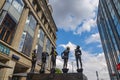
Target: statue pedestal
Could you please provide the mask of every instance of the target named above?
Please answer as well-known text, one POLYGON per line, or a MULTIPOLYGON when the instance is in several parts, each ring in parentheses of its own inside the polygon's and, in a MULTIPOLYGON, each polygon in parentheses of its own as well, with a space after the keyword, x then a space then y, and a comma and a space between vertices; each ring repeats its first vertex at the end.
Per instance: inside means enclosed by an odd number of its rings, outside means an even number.
POLYGON ((67 73, 69 69, 65 68, 62 69, 63 73, 67 73))
POLYGON ((61 74, 63 73, 59 74, 51 74, 47 73, 43 74, 35 73, 28 73, 27 78, 27 80, 89 80, 87 78, 84 74, 80 73, 65 73, 61 74))
POLYGON ((78 74, 79 73, 82 73, 83 71, 82 67, 81 69, 77 69, 78 74))
POLYGON ((55 73, 55 68, 51 68, 51 72, 50 70, 51 73, 55 73))

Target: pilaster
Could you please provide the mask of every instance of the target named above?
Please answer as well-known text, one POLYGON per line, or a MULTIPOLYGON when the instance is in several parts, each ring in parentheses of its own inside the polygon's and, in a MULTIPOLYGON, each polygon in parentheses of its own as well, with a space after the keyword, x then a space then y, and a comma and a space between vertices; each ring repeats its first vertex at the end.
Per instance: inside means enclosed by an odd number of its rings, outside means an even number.
POLYGON ((18 50, 20 40, 21 40, 22 33, 23 33, 26 21, 27 18, 29 13, 29 9, 28 6, 25 6, 23 10, 23 13, 22 13, 18 24, 16 30, 16 32, 13 39, 14 42, 12 42, 12 45, 14 49, 18 50))
POLYGON ((40 26, 38 22, 36 28, 34 32, 34 36, 33 40, 31 54, 32 52, 36 47, 36 45, 38 41, 38 34, 39 26, 40 26))

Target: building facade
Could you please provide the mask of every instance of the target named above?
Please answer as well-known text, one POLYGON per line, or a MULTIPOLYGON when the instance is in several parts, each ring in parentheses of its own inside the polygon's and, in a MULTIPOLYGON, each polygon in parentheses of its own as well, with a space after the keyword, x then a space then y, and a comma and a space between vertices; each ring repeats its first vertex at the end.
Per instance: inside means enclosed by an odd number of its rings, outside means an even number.
MULTIPOLYGON (((9 80, 9 78, 14 78, 13 74, 20 73, 27 73, 30 71, 31 67, 31 54, 35 48, 36 50, 37 48, 37 62, 35 70, 37 73, 40 69, 41 61, 41 54, 43 51, 47 51, 49 54, 51 50, 51 47, 56 47, 56 34, 57 28, 52 17, 52 9, 50 5, 48 0, 0 0, 0 62, 12 67, 12 69, 6 68, 4 68, 0 69, 0 80, 9 80)), ((50 63, 49 56, 47 59, 46 71, 47 73, 50 69, 50 63)), ((14 79, 17 80, 25 80, 21 78, 22 79, 14 79)))
POLYGON ((98 28, 100 35, 103 48, 106 60, 106 61, 108 68, 109 73, 111 80, 119 80, 120 78, 120 71, 116 69, 118 68, 116 66, 119 62, 120 64, 120 0, 99 0, 98 13, 97 18, 97 22, 98 28))

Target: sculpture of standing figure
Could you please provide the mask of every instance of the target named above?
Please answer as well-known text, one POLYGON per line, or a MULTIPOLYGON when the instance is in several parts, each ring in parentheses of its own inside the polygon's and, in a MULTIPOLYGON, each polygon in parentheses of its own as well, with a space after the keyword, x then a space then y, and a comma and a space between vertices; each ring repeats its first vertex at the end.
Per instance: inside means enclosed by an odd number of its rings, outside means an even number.
POLYGON ((37 59, 37 55, 36 50, 37 49, 33 50, 32 55, 32 60, 31 63, 32 61, 31 71, 29 72, 34 72, 37 59))
POLYGON ((50 54, 51 56, 51 61, 52 65, 51 68, 55 68, 56 66, 56 56, 58 55, 54 48, 53 46, 50 54))
POLYGON ((78 60, 79 60, 81 67, 82 70, 82 64, 81 57, 82 53, 80 49, 80 46, 77 46, 75 50, 75 54, 77 66, 77 69, 79 69, 79 67, 78 60))
POLYGON ((63 51, 61 55, 62 57, 62 59, 64 59, 63 69, 67 68, 67 65, 69 56, 70 48, 68 46, 67 49, 63 51))
POLYGON ((46 52, 42 52, 42 63, 40 71, 40 73, 44 73, 45 71, 45 67, 47 56, 48 56, 50 55, 46 52))

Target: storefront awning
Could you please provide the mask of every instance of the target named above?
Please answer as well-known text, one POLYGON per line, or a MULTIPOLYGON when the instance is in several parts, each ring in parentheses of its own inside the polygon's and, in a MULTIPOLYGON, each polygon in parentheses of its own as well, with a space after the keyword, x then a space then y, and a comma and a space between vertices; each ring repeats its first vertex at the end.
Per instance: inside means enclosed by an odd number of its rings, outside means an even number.
POLYGON ((0 68, 13 68, 5 64, 0 62, 0 68))

